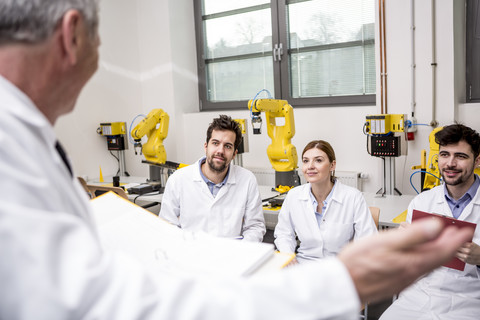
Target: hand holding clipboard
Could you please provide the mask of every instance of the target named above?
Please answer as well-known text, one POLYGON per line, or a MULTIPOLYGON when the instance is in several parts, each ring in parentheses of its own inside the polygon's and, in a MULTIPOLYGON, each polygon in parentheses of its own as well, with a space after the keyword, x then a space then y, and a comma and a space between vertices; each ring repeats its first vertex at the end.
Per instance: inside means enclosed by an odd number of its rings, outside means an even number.
MULTIPOLYGON (((416 220, 427 218, 437 218, 443 222, 445 228, 448 226, 455 226, 459 228, 472 228, 472 238, 468 240, 471 242, 473 239, 473 233, 476 227, 476 224, 470 222, 458 220, 453 218, 433 213, 429 213, 417 210, 414 209, 412 215, 412 222, 416 220)), ((443 265, 443 266, 451 268, 458 270, 463 271, 465 267, 465 263, 456 257, 455 256, 452 260, 443 265)))

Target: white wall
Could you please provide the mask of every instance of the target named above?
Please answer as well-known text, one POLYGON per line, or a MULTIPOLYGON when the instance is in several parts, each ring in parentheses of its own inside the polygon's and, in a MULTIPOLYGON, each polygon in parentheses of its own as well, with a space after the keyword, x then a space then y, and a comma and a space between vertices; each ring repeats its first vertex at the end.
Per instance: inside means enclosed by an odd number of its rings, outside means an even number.
MULTIPOLYGON (((56 123, 56 132, 66 146, 78 175, 98 176, 98 168, 101 164, 104 175, 113 175, 117 169, 116 162, 106 149, 105 139, 95 133, 98 123, 108 121, 125 121, 129 124, 137 114, 146 113, 153 108, 163 108, 170 116, 170 129, 165 144, 169 160, 190 163, 204 154, 205 131, 212 118, 218 116, 219 112, 199 112, 193 10, 193 0, 144 0, 140 1, 116 0, 102 0, 100 34, 102 39, 100 68, 80 97, 76 110, 56 123)), ((381 187, 382 179, 381 160, 369 156, 365 149, 366 138, 361 131, 366 115, 380 112, 379 97, 376 106, 308 108, 295 109, 296 136, 292 140, 299 154, 307 142, 313 139, 325 139, 332 144, 336 152, 338 170, 365 172, 370 178, 362 184, 365 191, 375 192, 381 187)), ((478 105, 463 103, 465 83, 464 76, 464 0, 436 0, 436 36, 437 74, 435 120, 444 126, 456 119, 480 131, 480 119, 476 112, 478 105)), ((399 1, 386 1, 386 23, 388 75, 388 113, 411 113, 411 67, 410 1, 399 1)), ((417 1, 415 2, 416 116, 418 123, 430 123, 432 119, 432 46, 431 1, 417 1)), ((405 194, 414 194, 409 182, 411 166, 419 164, 421 149, 428 149, 428 137, 431 127, 419 126, 414 142, 409 143, 408 157, 397 158, 397 188, 405 194)), ((270 142, 264 124, 265 134, 254 136, 249 132, 250 152, 243 155, 244 166, 270 168, 265 149, 270 142)), ((141 156, 135 156, 131 145, 126 154, 128 171, 133 175, 144 176, 148 174, 148 167, 141 163, 141 156)), ((246 107, 243 111, 227 112, 235 118, 248 118, 246 107)), ((416 174, 414 184, 419 187, 419 178, 416 174)))

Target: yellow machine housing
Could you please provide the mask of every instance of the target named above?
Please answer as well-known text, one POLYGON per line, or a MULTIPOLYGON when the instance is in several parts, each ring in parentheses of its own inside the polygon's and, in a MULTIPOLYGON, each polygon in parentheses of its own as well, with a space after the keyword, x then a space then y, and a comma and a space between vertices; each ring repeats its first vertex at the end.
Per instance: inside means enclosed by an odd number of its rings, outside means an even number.
POLYGON ((246 119, 232 119, 235 121, 240 125, 241 129, 241 132, 243 136, 246 132, 246 119))
POLYGON ((246 152, 249 152, 249 147, 247 129, 247 120, 245 119, 232 119, 235 121, 240 125, 241 129, 242 136, 242 140, 239 145, 237 149, 237 155, 240 155, 246 152))
POLYGON ((403 114, 380 114, 378 115, 370 115, 366 116, 366 133, 375 135, 376 134, 386 134, 390 132, 404 132, 406 128, 404 128, 406 116, 403 114))
POLYGON ((163 144, 163 140, 167 137, 169 124, 169 115, 161 109, 153 109, 140 123, 135 126, 131 133, 132 138, 135 140, 135 147, 141 147, 141 150, 147 161, 153 164, 165 164, 167 157, 164 145, 163 144), (146 135, 148 139, 142 147, 141 138, 146 135))
POLYGON ((296 169, 298 160, 297 152, 295 146, 290 142, 295 133, 295 129, 293 109, 286 100, 266 99, 255 100, 253 107, 251 99, 248 103, 248 108, 252 111, 253 115, 258 117, 261 112, 265 112, 267 125, 267 130, 268 136, 272 139, 272 143, 267 147, 267 154, 274 170, 280 172, 288 172, 296 169), (286 123, 282 126, 278 126, 276 123, 276 118, 284 118, 286 123))
POLYGON ((98 133, 104 136, 110 136, 125 135, 126 133, 126 123, 124 122, 110 122, 108 123, 100 123, 100 128, 98 129, 98 133))
POLYGON ((128 145, 126 137, 126 122, 104 122, 99 124, 101 125, 97 128, 97 133, 101 135, 106 137, 107 141, 107 146, 108 150, 112 150, 121 151, 128 149, 128 145))

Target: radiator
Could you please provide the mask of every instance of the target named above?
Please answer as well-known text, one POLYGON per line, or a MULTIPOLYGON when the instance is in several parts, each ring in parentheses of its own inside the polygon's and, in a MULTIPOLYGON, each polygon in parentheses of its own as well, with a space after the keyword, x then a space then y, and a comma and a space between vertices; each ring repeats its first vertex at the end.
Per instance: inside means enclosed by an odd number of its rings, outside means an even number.
MULTIPOLYGON (((275 171, 270 168, 263 168, 247 167, 246 169, 250 170, 255 176, 259 185, 274 186, 275 184, 275 171)), ((338 180, 342 183, 356 188, 361 191, 362 191, 361 181, 359 172, 351 171, 336 171, 335 174, 338 180)), ((303 174, 299 171, 300 180, 303 185, 306 182, 303 174)))

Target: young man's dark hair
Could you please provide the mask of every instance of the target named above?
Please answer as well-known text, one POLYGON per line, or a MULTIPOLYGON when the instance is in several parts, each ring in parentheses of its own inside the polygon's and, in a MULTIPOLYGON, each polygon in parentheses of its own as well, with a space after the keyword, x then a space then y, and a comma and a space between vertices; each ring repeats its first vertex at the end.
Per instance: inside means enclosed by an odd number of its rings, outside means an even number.
POLYGON ((217 118, 214 118, 212 122, 209 126, 207 130, 207 136, 206 140, 207 144, 211 138, 213 130, 228 131, 232 131, 236 134, 235 143, 235 150, 237 150, 242 140, 242 133, 240 125, 237 121, 233 120, 230 116, 225 115, 221 115, 217 118))
POLYGON ((435 140, 440 146, 444 146, 457 143, 462 140, 466 141, 471 147, 472 151, 474 155, 475 160, 480 153, 480 137, 479 133, 472 129, 462 124, 455 123, 451 125, 446 126, 435 134, 435 140))

